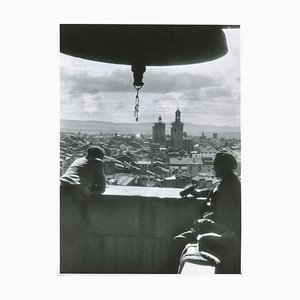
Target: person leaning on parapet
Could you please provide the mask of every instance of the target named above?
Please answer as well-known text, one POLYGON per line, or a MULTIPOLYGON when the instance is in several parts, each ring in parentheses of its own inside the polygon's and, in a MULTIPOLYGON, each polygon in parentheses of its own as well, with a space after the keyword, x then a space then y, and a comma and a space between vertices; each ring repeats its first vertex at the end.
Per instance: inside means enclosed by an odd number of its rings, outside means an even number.
MULTIPOLYGON (((241 187, 239 179, 234 173, 234 171, 237 167, 237 162, 234 156, 230 152, 224 151, 220 151, 216 153, 213 163, 213 169, 216 177, 222 180, 210 191, 207 197, 208 199, 208 207, 207 212, 204 213, 203 218, 208 218, 230 229, 240 237, 241 225, 241 187)), ((199 193, 195 190, 190 193, 196 197, 201 196, 201 192, 199 193)))
POLYGON ((103 193, 106 188, 106 184, 103 164, 103 160, 105 153, 103 149, 99 147, 95 146, 90 146, 86 152, 86 156, 75 160, 70 166, 60 179, 61 188, 61 192, 77 198, 83 200, 87 200, 92 192, 103 193))
MULTIPOLYGON (((174 239, 181 240, 188 242, 198 242, 199 251, 209 252, 221 260, 221 265, 215 271, 219 273, 240 273, 240 252, 241 230, 241 189, 240 182, 234 172, 237 167, 237 162, 235 158, 230 152, 224 151, 219 151, 216 155, 213 162, 213 168, 216 177, 222 180, 213 188, 209 192, 207 198, 207 210, 201 219, 195 221, 192 229, 175 237, 174 239)), ((203 191, 198 191, 194 190, 190 193, 196 197, 203 197, 203 191)))
POLYGON ((74 268, 78 271, 85 267, 85 263, 88 257, 88 249, 90 234, 89 202, 88 200, 92 191, 100 193, 104 193, 106 186, 103 164, 104 150, 99 147, 92 146, 88 148, 84 157, 75 160, 70 166, 64 175, 60 179, 60 187, 61 191, 60 198, 60 268, 61 272, 73 273, 74 268))

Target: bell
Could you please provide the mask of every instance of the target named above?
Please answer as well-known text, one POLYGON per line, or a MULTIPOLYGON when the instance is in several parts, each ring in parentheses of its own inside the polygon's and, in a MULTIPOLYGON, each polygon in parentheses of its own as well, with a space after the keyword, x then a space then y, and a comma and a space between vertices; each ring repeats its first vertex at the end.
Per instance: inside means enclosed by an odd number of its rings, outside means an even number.
POLYGON ((133 65, 134 62, 142 63, 146 66, 166 66, 191 64, 209 61, 223 56, 228 52, 225 34, 221 29, 227 26, 213 25, 107 25, 75 24, 60 24, 60 52, 69 55, 85 59, 107 63, 133 65))

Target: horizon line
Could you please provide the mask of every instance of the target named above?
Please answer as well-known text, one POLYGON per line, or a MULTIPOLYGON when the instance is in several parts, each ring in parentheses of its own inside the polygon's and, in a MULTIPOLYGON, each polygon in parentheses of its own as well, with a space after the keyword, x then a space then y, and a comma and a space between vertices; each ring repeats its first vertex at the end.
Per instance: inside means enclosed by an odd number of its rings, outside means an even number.
MULTIPOLYGON (((158 122, 117 122, 98 120, 86 120, 70 119, 60 118, 60 120, 71 121, 88 122, 103 122, 117 124, 153 124, 158 122)), ((187 124, 198 126, 207 126, 224 127, 241 127, 241 125, 224 125, 206 124, 199 124, 182 122, 182 123, 187 124)), ((165 122, 165 124, 170 124, 174 122, 175 121, 171 121, 169 122, 165 122)))

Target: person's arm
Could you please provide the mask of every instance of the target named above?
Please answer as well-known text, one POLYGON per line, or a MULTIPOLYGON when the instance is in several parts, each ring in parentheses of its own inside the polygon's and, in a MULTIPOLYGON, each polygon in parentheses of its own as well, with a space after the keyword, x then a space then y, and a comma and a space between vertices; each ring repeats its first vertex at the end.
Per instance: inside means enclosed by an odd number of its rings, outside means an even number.
POLYGON ((193 190, 189 193, 195 197, 207 197, 210 191, 210 189, 205 189, 197 190, 195 189, 193 190))
POLYGON ((193 222, 193 229, 196 234, 196 235, 214 232, 215 233, 221 235, 228 232, 231 232, 231 230, 221 224, 217 223, 210 219, 206 219, 202 218, 204 219, 199 219, 193 222))
POLYGON ((96 159, 96 163, 95 180, 95 191, 102 193, 105 191, 106 187, 106 183, 104 169, 104 165, 102 160, 98 159, 96 159))

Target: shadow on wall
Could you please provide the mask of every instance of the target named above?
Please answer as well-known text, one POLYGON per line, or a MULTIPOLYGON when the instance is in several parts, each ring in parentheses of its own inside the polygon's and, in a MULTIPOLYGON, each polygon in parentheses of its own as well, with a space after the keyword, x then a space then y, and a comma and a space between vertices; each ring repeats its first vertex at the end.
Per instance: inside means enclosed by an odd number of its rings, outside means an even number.
POLYGON ((148 192, 150 188, 115 186, 103 195, 92 195, 88 202, 79 204, 69 198, 61 197, 60 273, 152 273, 160 274, 177 272, 177 264, 178 254, 173 252, 173 237, 192 225, 193 220, 201 214, 203 205, 201 201, 193 198, 182 199, 179 195, 180 189, 167 189, 153 188, 157 190, 168 190, 171 195, 158 197, 150 196, 148 192))

